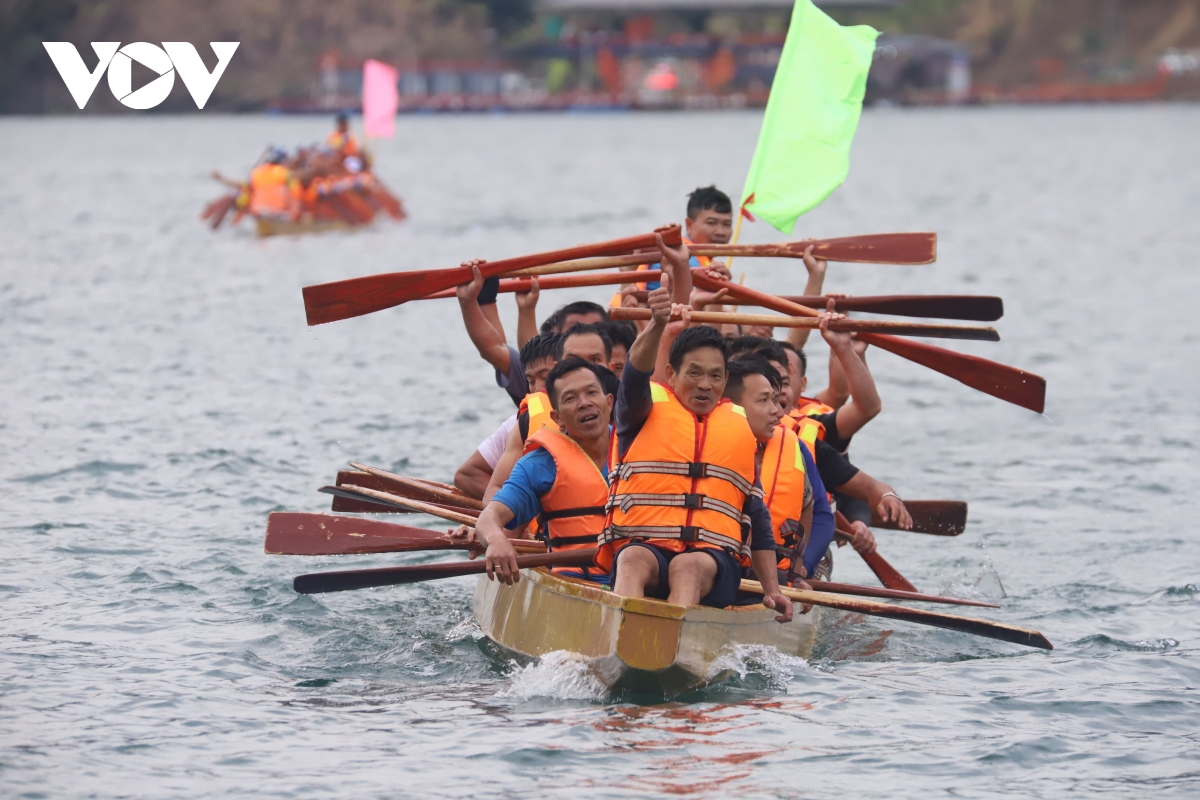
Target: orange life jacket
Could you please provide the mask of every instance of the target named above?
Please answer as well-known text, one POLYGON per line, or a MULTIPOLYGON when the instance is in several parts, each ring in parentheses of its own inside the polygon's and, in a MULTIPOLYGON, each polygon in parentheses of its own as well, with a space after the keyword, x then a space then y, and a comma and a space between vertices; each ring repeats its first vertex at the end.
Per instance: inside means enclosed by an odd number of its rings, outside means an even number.
POLYGON ((777 565, 779 569, 790 571, 799 561, 807 544, 809 531, 804 530, 801 521, 805 511, 813 503, 811 482, 808 478, 800 442, 793 432, 780 425, 776 427, 772 439, 766 444, 762 458, 761 479, 765 503, 770 511, 777 550, 777 565))
POLYGON ((726 549, 745 564, 749 564, 749 519, 742 513, 747 496, 755 490, 757 443, 741 408, 724 399, 704 418, 688 410, 667 386, 651 382, 652 407, 647 420, 621 461, 612 467, 608 517, 596 563, 609 570, 617 551, 634 539, 677 552, 698 548, 726 549))
POLYGON ((781 419, 781 426, 795 433, 798 438, 808 446, 811 454, 815 460, 815 441, 825 439, 825 426, 813 417, 803 414, 794 409, 781 419))
MULTIPOLYGON (((599 536, 604 528, 608 490, 607 482, 593 460, 572 438, 556 430, 543 428, 531 433, 525 449, 527 453, 539 448, 545 449, 553 457, 556 467, 556 478, 552 488, 540 498, 541 512, 538 517, 538 537, 545 541, 549 550, 555 551, 592 548, 597 546, 599 536)), ((578 568, 554 568, 556 572, 578 573, 578 568)))
POLYGON ((818 400, 811 398, 799 397, 796 402, 795 411, 802 415, 809 416, 818 416, 832 412, 836 409, 827 405, 818 400))
POLYGON ((335 129, 327 138, 327 145, 332 149, 337 151, 344 157, 358 155, 358 146, 355 137, 350 133, 343 134, 335 129))
POLYGON ((290 185, 290 170, 283 165, 266 163, 255 167, 250 176, 250 203, 249 210, 251 214, 280 215, 290 215, 293 208, 293 197, 290 185))
POLYGON ((523 414, 528 414, 528 425, 523 439, 528 442, 534 433, 543 428, 557 430, 558 426, 553 421, 550 415, 552 408, 548 394, 544 392, 531 392, 522 399, 518 411, 518 421, 523 414))

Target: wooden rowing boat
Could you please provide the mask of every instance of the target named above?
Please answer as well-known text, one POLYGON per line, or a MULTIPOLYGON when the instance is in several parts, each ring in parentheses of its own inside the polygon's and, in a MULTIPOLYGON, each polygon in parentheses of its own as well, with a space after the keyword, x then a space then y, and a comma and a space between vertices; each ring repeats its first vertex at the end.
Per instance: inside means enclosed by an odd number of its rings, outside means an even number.
POLYGON ((621 597, 590 582, 556 575, 544 569, 522 571, 522 580, 510 587, 481 575, 476 587, 472 609, 483 632, 500 646, 529 657, 540 657, 555 651, 571 651, 587 661, 600 681, 612 690, 672 696, 726 679, 733 671, 721 663, 737 645, 766 645, 790 655, 808 658, 814 644, 820 617, 819 607, 782 625, 774 620, 777 613, 759 604, 723 609, 695 606, 688 607, 650 599, 621 597))
POLYGON ((298 219, 294 220, 280 217, 263 217, 255 217, 256 233, 259 238, 280 235, 294 235, 345 230, 358 226, 354 226, 342 219, 298 219))

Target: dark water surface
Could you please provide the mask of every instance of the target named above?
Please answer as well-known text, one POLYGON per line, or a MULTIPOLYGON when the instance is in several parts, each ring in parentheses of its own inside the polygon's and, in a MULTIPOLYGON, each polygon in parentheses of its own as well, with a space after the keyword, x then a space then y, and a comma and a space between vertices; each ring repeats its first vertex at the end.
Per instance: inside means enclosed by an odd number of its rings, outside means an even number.
MULTIPOLYGON (((855 460, 909 497, 969 500, 970 528, 957 540, 880 531, 881 551, 922 589, 1004 599, 990 617, 1040 628, 1057 646, 1051 654, 908 624, 829 615, 812 662, 751 650, 728 654, 741 678, 667 705, 607 698, 568 660, 516 665, 481 638, 469 615, 470 579, 309 598, 292 593, 291 576, 319 568, 418 562, 419 555, 310 560, 262 555, 267 512, 328 508, 316 489, 352 458, 442 480, 513 409, 469 344, 452 301, 420 304, 308 330, 298 289, 305 284, 383 271, 451 265, 468 256, 494 258, 637 232, 681 217, 685 192, 709 181, 739 191, 758 131, 756 114, 407 118, 380 148, 379 171, 409 204, 410 221, 353 235, 256 241, 247 229, 210 234, 196 214, 219 190, 206 171, 244 172, 267 141, 290 144, 324 136, 326 119, 120 117, 0 120, 0 721, 0 795, 7 797, 410 797, 521 796, 954 797, 1100 795, 1194 797, 1200 790, 1200 547, 1194 526, 1199 469, 1200 107, 873 112, 864 115, 848 184, 798 226, 795 236, 938 230, 940 261, 927 267, 832 265, 828 288, 855 293, 985 293, 1005 296, 1001 344, 963 343, 961 348, 1045 374, 1051 387, 1045 418, 1007 405, 885 353, 871 353, 886 410, 855 442, 855 460)), ((752 286, 798 293, 805 283, 800 262, 738 263, 752 286)), ((838 551, 839 578, 872 578, 850 551, 838 551)), ((825 346, 813 344, 815 386, 823 385, 825 346)), ((747 228, 747 241, 781 239, 761 223, 747 228)))

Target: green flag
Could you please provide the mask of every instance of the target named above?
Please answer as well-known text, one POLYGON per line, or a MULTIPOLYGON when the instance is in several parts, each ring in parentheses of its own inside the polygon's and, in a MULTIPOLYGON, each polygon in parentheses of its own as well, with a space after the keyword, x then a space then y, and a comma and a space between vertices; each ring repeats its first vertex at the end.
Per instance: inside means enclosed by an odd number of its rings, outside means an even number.
POLYGON ((820 204, 848 175, 850 146, 860 117, 867 76, 872 61, 877 31, 868 26, 842 27, 808 0, 796 0, 789 29, 768 100, 759 139, 742 196, 743 205, 785 234, 790 234, 798 217, 820 204))

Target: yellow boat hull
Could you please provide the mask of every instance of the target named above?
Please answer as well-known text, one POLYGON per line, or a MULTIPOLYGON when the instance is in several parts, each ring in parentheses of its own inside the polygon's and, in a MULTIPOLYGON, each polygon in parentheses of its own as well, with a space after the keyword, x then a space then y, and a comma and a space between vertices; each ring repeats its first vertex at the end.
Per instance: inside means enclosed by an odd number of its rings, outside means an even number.
POLYGON ((330 231, 347 230, 353 227, 348 223, 339 219, 300 219, 294 220, 285 218, 269 217, 255 217, 256 232, 258 237, 262 238, 279 235, 297 235, 311 233, 321 233, 330 231))
POLYGON ((481 575, 475 591, 473 606, 476 618, 484 633, 499 645, 526 656, 539 657, 554 651, 571 651, 586 660, 601 681, 612 690, 641 692, 671 696, 728 678, 731 670, 721 667, 721 655, 727 655, 738 645, 766 645, 793 656, 808 658, 815 642, 820 608, 783 625, 775 621, 776 612, 759 605, 720 609, 698 606, 687 607, 650 599, 621 597, 585 581, 557 576, 545 570, 525 570, 519 583, 509 587, 481 575))

